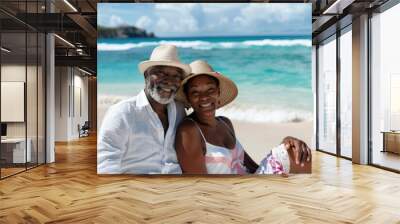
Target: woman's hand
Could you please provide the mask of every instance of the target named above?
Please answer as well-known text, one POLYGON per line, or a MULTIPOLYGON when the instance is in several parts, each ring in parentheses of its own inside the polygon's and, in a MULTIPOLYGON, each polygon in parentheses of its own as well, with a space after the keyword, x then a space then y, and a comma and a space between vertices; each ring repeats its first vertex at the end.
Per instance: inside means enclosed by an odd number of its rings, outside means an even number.
POLYGON ((298 165, 300 164, 302 168, 306 162, 310 162, 311 160, 311 150, 304 141, 298 139, 290 136, 286 136, 282 141, 288 151, 293 149, 294 155, 294 159, 296 164, 298 165))

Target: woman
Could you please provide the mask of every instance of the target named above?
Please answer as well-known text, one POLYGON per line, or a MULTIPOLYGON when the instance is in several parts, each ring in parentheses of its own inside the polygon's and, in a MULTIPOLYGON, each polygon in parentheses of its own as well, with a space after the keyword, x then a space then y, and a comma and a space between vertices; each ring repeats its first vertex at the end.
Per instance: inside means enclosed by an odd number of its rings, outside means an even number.
MULTIPOLYGON (((205 61, 198 60, 191 63, 192 74, 183 80, 182 84, 177 94, 177 99, 185 103, 193 108, 193 112, 181 122, 176 134, 175 146, 179 162, 183 173, 198 174, 235 174, 258 173, 273 173, 277 174, 286 173, 290 170, 295 170, 296 164, 290 163, 288 153, 283 145, 274 149, 262 162, 262 167, 253 161, 243 148, 235 136, 234 128, 231 122, 227 117, 215 117, 216 109, 221 107, 233 101, 238 92, 236 85, 228 78, 213 70, 205 61)), ((289 148, 294 148, 295 154, 289 152, 289 154, 295 157, 296 163, 300 168, 307 161, 311 161, 311 152, 304 142, 291 137, 286 137, 282 142, 289 148)))

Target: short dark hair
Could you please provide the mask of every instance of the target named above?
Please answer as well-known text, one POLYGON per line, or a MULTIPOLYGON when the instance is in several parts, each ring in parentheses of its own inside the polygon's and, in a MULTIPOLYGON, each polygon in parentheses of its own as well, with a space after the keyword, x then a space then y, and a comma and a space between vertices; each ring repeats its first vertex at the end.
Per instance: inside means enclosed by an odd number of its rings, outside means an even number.
MULTIPOLYGON (((212 76, 204 74, 200 74, 202 75, 198 75, 195 77, 201 76, 203 75, 208 77, 215 81, 215 82, 218 88, 219 86, 219 80, 216 78, 212 76)), ((187 97, 188 91, 188 84, 192 78, 190 79, 184 84, 183 89, 184 92, 187 97)), ((193 78, 195 78, 194 76, 193 78)))

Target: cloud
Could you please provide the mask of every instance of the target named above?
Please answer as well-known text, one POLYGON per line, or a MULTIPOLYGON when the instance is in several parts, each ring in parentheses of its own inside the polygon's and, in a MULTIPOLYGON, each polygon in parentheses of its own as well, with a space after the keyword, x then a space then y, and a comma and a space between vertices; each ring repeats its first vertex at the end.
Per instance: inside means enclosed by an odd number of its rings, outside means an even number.
POLYGON ((155 10, 164 11, 177 11, 181 12, 182 11, 191 10, 201 4, 195 3, 167 3, 169 4, 163 3, 158 3, 160 4, 155 4, 154 8, 155 10))
POLYGON ((249 21, 254 21, 258 20, 271 23, 272 22, 283 23, 291 21, 297 20, 302 17, 307 13, 307 7, 303 4, 295 4, 290 4, 250 4, 246 7, 242 8, 240 12, 240 15, 245 18, 249 21))
POLYGON ((200 30, 199 27, 199 22, 195 15, 197 10, 201 9, 200 4, 193 4, 190 3, 186 4, 156 4, 154 10, 154 14, 159 19, 154 28, 156 35, 165 36, 167 35, 174 36, 184 35, 188 33, 196 33, 200 30))
POLYGON ((148 29, 151 25, 152 24, 152 20, 147 16, 141 16, 137 21, 135 24, 136 27, 144 29, 148 29))
POLYGON ((110 19, 109 25, 113 27, 125 24, 124 20, 120 17, 115 15, 112 15, 110 19))
POLYGON ((239 13, 234 17, 233 21, 236 26, 236 30, 241 29, 246 29, 255 33, 292 33, 294 28, 304 30, 301 32, 311 32, 311 8, 309 4, 292 4, 249 4, 241 9, 239 13))
POLYGON ((206 4, 202 4, 203 11, 208 14, 225 14, 229 11, 239 11, 241 7, 242 8, 244 7, 248 4, 235 3, 233 4, 215 3, 210 3, 206 4))
POLYGON ((195 33, 199 31, 199 29, 197 25, 197 21, 195 19, 191 18, 186 19, 182 20, 178 20, 169 18, 165 18, 161 17, 157 22, 155 27, 154 29, 157 33, 159 35, 163 36, 167 34, 177 35, 181 35, 189 33, 195 33))
POLYGON ((158 36, 162 37, 185 36, 210 36, 233 35, 250 35, 289 34, 311 34, 311 4, 297 3, 284 4, 280 3, 237 3, 233 4, 219 3, 186 3, 172 4, 159 3, 155 4, 123 4, 117 5, 111 4, 113 8, 101 7, 102 11, 115 12, 119 10, 120 14, 110 13, 106 16, 101 16, 98 21, 101 23, 125 24, 126 21, 149 32, 153 32, 158 36))
POLYGON ((170 26, 168 22, 165 18, 160 18, 157 23, 155 29, 156 31, 157 29, 157 34, 165 32, 168 32, 170 30, 170 26))

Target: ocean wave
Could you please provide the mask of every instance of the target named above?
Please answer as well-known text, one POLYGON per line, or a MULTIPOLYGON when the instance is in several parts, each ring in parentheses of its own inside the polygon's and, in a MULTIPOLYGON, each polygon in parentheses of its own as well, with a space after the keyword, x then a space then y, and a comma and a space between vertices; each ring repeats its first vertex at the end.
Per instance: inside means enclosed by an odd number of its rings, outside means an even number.
POLYGON ((158 45, 158 42, 142 42, 138 43, 134 43, 116 44, 100 43, 97 45, 97 49, 100 51, 123 51, 135 48, 140 48, 150 46, 154 46, 158 45))
POLYGON ((243 44, 249 46, 294 46, 298 45, 302 46, 311 47, 311 40, 304 39, 286 40, 279 40, 263 39, 265 40, 248 41, 244 41, 243 44))
POLYGON ((272 46, 278 47, 293 46, 298 46, 311 47, 311 40, 307 39, 280 40, 266 39, 261 40, 250 40, 239 42, 211 42, 199 40, 187 41, 164 41, 166 40, 158 41, 145 42, 133 43, 115 44, 109 43, 98 43, 97 49, 100 51, 124 51, 132 49, 152 46, 156 46, 162 44, 172 44, 178 47, 185 48, 189 48, 199 50, 223 49, 236 48, 246 48, 253 47, 272 46))
POLYGON ((244 107, 230 106, 232 107, 220 108, 217 112, 217 116, 225 116, 233 120, 243 121, 255 123, 280 123, 312 121, 313 119, 313 113, 308 111, 290 109, 286 110, 280 109, 272 109, 274 108, 269 109, 257 106, 249 107, 244 107))
MULTIPOLYGON (((238 104, 234 104, 218 109, 216 113, 218 117, 219 116, 225 116, 233 120, 255 123, 287 123, 298 122, 313 121, 313 113, 310 111, 299 110, 289 109, 288 110, 273 108, 268 108, 265 106, 258 105, 254 106, 246 106, 238 104)), ((98 97, 98 105, 104 109, 106 109, 112 105, 117 103, 122 100, 129 98, 128 96, 122 96, 102 95, 98 97)))

